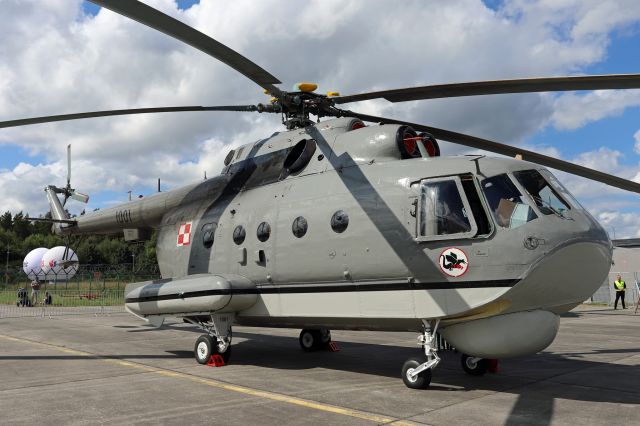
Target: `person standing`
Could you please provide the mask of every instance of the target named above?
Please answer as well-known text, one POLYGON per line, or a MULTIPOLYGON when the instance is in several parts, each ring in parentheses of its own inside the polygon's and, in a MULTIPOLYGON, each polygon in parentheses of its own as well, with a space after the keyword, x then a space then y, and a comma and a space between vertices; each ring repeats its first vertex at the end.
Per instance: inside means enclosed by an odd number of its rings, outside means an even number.
POLYGON ((618 300, 621 299, 622 303, 622 308, 626 310, 625 301, 625 293, 626 285, 625 281, 621 279, 621 275, 618 274, 614 283, 614 288, 616 295, 614 305, 614 309, 617 309, 618 300))
POLYGON ((40 282, 36 279, 34 279, 31 283, 32 292, 31 293, 31 306, 36 306, 37 304, 40 287, 41 286, 40 282))

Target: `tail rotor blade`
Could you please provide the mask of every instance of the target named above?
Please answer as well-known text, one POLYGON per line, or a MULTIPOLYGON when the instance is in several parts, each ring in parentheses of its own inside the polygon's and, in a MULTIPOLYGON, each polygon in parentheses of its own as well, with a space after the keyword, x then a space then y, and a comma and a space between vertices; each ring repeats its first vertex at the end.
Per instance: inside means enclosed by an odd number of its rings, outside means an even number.
POLYGON ((70 198, 75 199, 73 200, 79 201, 83 203, 88 203, 90 196, 73 190, 72 189, 70 196, 70 198))
POLYGON ((67 147, 67 187, 70 187, 71 171, 71 147, 70 143, 67 147))

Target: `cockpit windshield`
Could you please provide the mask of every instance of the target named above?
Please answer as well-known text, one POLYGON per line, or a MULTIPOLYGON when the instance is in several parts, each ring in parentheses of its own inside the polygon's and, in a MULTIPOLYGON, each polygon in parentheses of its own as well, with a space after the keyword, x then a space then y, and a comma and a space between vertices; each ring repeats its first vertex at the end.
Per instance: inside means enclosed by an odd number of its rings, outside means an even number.
POLYGON ((504 228, 515 228, 524 224, 537 218, 536 214, 533 210, 524 200, 522 195, 516 186, 506 174, 502 174, 482 180, 482 187, 493 215, 498 225, 504 228))
POLYGON ((558 193, 545 179, 537 170, 518 171, 513 173, 517 180, 534 200, 541 213, 546 215, 555 214, 564 217, 563 212, 569 209, 569 205, 562 199, 558 193))

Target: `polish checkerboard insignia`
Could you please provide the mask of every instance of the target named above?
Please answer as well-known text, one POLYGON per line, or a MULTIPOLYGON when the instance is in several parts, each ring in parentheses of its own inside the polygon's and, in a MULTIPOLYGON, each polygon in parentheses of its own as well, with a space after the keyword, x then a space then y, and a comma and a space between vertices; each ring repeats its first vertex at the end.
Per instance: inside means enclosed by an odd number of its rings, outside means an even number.
POLYGON ((190 245, 191 239, 191 232, 192 222, 188 222, 180 225, 177 238, 177 246, 179 247, 186 246, 190 245))

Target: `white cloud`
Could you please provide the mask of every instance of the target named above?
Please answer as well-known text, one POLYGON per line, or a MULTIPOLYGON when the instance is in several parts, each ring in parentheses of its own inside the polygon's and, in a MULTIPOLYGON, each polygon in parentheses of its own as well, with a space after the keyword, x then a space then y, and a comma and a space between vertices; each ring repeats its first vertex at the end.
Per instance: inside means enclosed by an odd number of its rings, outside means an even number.
MULTIPOLYGON (((640 173, 640 164, 632 165, 621 164, 620 160, 623 158, 622 152, 605 147, 600 147, 599 149, 583 153, 574 158, 565 159, 567 161, 623 178, 634 180, 634 176, 640 173)), ((598 203, 606 203, 609 196, 628 196, 629 192, 563 172, 556 172, 559 177, 572 193, 580 200, 592 205, 595 199, 598 203)), ((558 158, 562 158, 559 154, 554 156, 558 158)))
POLYGON ((620 115, 627 108, 640 106, 640 89, 632 90, 616 90, 596 91, 583 95, 578 95, 574 93, 563 94, 555 99, 554 104, 554 112, 551 117, 551 121, 556 128, 562 130, 573 130, 583 126, 588 123, 612 116, 620 115))
POLYGON ((624 238, 640 238, 640 216, 634 213, 624 213, 617 211, 610 211, 603 211, 596 214, 596 217, 602 226, 608 231, 611 238, 623 239, 624 238))
MULTIPOLYGON (((633 1, 509 1, 496 13, 477 0, 388 2, 384 1, 243 1, 203 0, 187 10, 178 10, 174 0, 154 0, 147 3, 218 39, 278 76, 287 90, 297 81, 318 81, 321 91, 338 90, 345 94, 380 89, 445 82, 578 73, 586 66, 605 60, 610 34, 640 21, 640 3, 633 1)), ((80 0, 0 1, 0 27, 4 33, 0 49, 0 120, 91 110, 180 105, 247 104, 266 101, 259 87, 203 53, 133 21, 102 9, 95 18, 82 15, 80 0)), ((105 190, 125 192, 133 186, 153 186, 158 177, 171 187, 217 173, 228 147, 251 142, 280 129, 279 116, 226 113, 181 113, 104 118, 0 130, 0 143, 14 143, 46 158, 46 163, 32 166, 33 179, 17 182, 18 168, 0 173, 0 193, 5 207, 14 210, 43 205, 43 185, 64 183, 64 151, 68 142, 74 146, 74 186, 89 193, 105 190)), ((559 128, 574 128, 616 113, 637 104, 638 92, 597 92, 581 95, 550 96, 534 94, 452 99, 400 104, 376 101, 347 106, 351 109, 423 123, 519 145, 550 122, 559 128)), ((445 153, 458 153, 465 148, 446 145, 445 153)))

